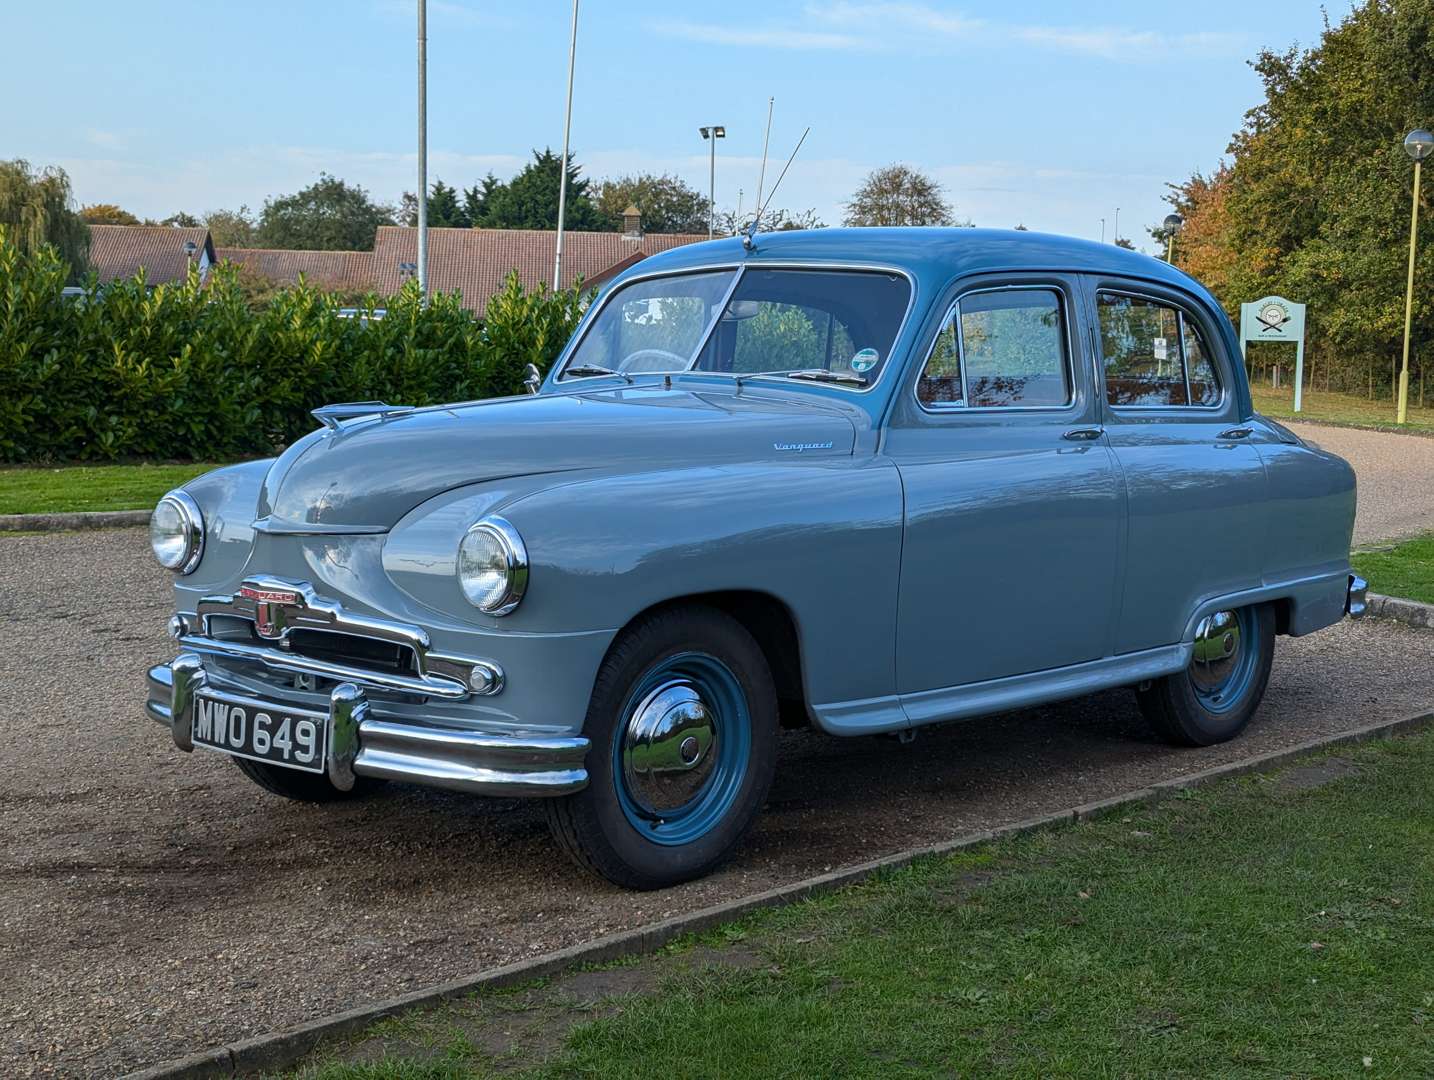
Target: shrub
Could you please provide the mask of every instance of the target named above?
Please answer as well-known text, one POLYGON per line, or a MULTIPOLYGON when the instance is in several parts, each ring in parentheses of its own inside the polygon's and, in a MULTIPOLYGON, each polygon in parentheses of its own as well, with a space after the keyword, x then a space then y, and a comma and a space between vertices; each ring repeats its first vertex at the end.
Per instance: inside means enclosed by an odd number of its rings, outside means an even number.
POLYGON ((364 400, 420 405, 520 393, 523 368, 530 361, 546 372, 576 325, 583 299, 577 291, 524 290, 515 273, 489 305, 486 325, 461 306, 457 293, 435 295, 424 305, 413 282, 392 298, 368 297, 364 308, 387 307, 384 319, 342 319, 339 300, 304 283, 277 291, 258 306, 232 266, 218 266, 203 285, 194 271, 185 282, 149 287, 142 276, 101 286, 91 275, 81 296, 62 295, 68 267, 50 247, 26 255, 8 242, 0 229, 0 462, 32 462, 145 458, 210 460, 270 454, 316 426, 308 411, 328 402, 364 400))

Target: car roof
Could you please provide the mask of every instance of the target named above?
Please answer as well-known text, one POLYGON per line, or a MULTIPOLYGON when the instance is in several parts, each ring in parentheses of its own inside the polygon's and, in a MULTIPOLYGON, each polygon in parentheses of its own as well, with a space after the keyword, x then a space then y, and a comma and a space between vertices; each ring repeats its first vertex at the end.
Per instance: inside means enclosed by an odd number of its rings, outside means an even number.
POLYGON ((1038 270, 1101 273, 1134 277, 1161 282, 1203 296, 1209 296, 1194 278, 1158 259, 1110 244, 1057 235, 1018 230, 926 227, 828 228, 760 233, 755 237, 755 252, 745 252, 741 238, 726 238, 679 247, 642 260, 622 277, 721 263, 760 264, 764 262, 801 261, 872 263, 897 267, 919 278, 950 280, 952 276, 1013 270, 1038 270))

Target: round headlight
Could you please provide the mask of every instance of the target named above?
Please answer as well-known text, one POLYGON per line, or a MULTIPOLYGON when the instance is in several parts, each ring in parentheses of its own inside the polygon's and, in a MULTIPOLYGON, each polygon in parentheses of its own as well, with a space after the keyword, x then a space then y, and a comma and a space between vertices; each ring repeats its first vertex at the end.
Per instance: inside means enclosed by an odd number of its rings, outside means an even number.
POLYGON ((203 554, 204 540, 203 518, 198 506, 190 496, 180 489, 169 493, 160 500, 151 516, 150 529, 151 546, 157 559, 164 568, 183 574, 191 573, 198 565, 203 554))
POLYGON ((484 613, 497 616, 506 615, 518 606, 526 589, 528 574, 528 559, 522 539, 510 523, 499 517, 487 517, 471 527, 460 543, 457 564, 457 576, 466 598, 484 613))

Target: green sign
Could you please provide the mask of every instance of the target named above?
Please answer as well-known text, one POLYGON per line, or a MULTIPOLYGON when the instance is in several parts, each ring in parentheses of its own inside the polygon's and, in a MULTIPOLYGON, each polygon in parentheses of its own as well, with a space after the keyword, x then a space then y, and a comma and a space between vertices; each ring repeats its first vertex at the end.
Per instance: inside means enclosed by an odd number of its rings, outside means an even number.
POLYGON ((1240 332, 1242 356, 1246 353, 1247 342, 1275 342, 1295 344, 1297 348, 1294 399, 1294 412, 1302 411, 1303 358, 1304 353, 1306 305, 1293 302, 1278 296, 1269 296, 1263 299, 1241 305, 1240 332))

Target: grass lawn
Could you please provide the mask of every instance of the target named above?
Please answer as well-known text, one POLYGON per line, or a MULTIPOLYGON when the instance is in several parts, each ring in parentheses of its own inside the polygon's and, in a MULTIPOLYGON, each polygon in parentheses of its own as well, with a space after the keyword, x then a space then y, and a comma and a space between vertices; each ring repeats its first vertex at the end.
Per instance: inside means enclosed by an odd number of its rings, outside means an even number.
POLYGON ((1074 1076, 1079 1077, 1382 1077, 1434 1075, 1434 808, 1434 732, 1346 749, 1271 775, 1243 778, 1088 823, 999 842, 958 856, 927 860, 838 894, 757 916, 653 957, 463 1001, 392 1020, 315 1058, 299 1075, 330 1080, 412 1080, 491 1075, 546 1077, 1074 1076), (607 996, 594 989, 602 977, 622 992, 607 996))
POLYGON ((0 514, 151 509, 164 493, 196 476, 219 466, 207 463, 155 464, 0 468, 0 514))
POLYGON ((1434 407, 1420 409, 1417 405, 1417 392, 1412 396, 1407 413, 1408 421, 1402 428, 1395 422, 1396 406, 1394 402, 1380 399, 1372 400, 1360 395, 1306 389, 1303 396, 1301 413, 1293 413, 1293 388, 1285 387, 1275 390, 1266 385, 1251 385, 1251 391, 1256 410, 1272 418, 1287 419, 1297 416, 1304 420, 1348 426, 1393 430, 1405 430, 1434 433, 1434 407))
POLYGON ((1434 603, 1434 534, 1403 542, 1390 549, 1355 554, 1352 559, 1356 572, 1369 581, 1372 592, 1430 603, 1434 603))

